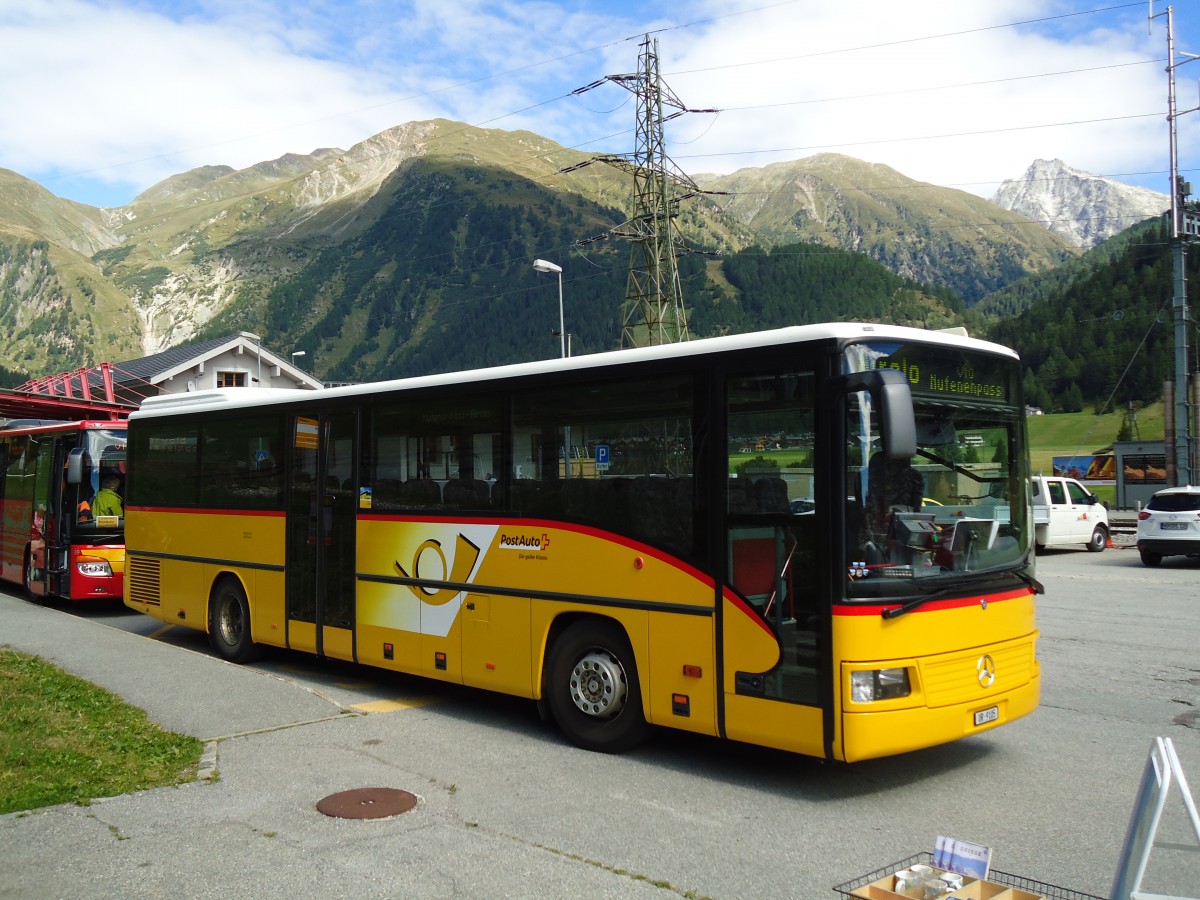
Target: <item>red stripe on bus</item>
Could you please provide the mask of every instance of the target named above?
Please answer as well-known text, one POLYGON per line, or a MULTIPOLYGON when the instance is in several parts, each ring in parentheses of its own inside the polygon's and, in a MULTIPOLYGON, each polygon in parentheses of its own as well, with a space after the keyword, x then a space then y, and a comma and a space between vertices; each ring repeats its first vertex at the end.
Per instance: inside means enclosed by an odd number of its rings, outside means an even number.
MULTIPOLYGON (((1033 595, 1033 590, 1017 590, 993 595, 974 595, 932 600, 917 607, 911 612, 916 613, 966 607, 980 605, 983 600, 990 603, 1027 598, 1033 595)), ((892 601, 881 603, 875 602, 862 605, 844 602, 835 605, 833 612, 834 616, 880 616, 884 611, 902 606, 904 601, 892 601)))
POLYGON ((768 635, 774 639, 777 636, 764 620, 760 614, 751 607, 746 601, 731 590, 727 588, 724 592, 724 598, 756 624, 768 635))
POLYGON ((141 506, 125 506, 126 514, 130 511, 152 513, 167 513, 195 515, 245 516, 268 517, 285 517, 286 511, 280 510, 252 510, 209 508, 188 508, 141 506))

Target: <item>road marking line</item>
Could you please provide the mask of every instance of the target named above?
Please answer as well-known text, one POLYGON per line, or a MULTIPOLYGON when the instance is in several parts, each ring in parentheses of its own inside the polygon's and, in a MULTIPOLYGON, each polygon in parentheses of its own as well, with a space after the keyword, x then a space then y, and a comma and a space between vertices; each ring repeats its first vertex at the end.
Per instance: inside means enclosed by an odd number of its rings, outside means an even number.
POLYGON ((382 713, 393 712, 401 710, 419 708, 437 702, 438 697, 419 697, 405 700, 385 700, 371 701, 351 705, 350 708, 359 711, 369 713, 382 713))

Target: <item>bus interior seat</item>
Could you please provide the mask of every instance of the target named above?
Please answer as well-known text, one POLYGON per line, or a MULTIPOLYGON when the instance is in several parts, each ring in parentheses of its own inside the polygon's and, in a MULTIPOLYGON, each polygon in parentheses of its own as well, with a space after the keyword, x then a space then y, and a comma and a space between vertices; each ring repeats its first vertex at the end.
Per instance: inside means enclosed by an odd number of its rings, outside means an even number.
POLYGON ((444 505, 449 508, 462 509, 483 509, 490 508, 491 504, 489 493, 489 487, 486 481, 468 478, 452 480, 446 483, 443 493, 444 505))
POLYGON ((789 511, 786 481, 778 477, 763 477, 755 480, 753 484, 753 491, 759 512, 766 513, 785 513, 789 511))
POLYGON ((427 479, 413 479, 403 483, 400 494, 401 505, 408 508, 435 508, 441 505, 441 495, 438 484, 434 481, 427 479))

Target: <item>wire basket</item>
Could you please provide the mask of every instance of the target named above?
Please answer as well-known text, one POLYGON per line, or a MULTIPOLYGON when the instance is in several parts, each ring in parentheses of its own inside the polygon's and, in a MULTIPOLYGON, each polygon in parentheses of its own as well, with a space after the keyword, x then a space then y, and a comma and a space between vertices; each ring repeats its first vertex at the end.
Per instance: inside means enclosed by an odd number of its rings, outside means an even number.
MULTIPOLYGON (((1036 894, 1049 900, 1105 900, 1105 898, 1092 894, 1065 888, 991 868, 987 877, 988 881, 1036 894)), ((929 852, 922 852, 836 886, 832 889, 844 897, 857 900, 857 896, 853 892, 900 870, 908 868, 915 864, 932 865, 933 854, 929 852)))

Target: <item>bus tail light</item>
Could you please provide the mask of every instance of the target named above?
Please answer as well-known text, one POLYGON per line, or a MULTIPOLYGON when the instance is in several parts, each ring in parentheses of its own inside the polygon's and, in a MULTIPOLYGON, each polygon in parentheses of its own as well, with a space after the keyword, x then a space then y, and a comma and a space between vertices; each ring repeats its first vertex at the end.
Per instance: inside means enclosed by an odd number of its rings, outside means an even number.
POLYGON ((907 668, 891 668, 887 669, 851 671, 851 700, 856 703, 864 703, 901 698, 911 695, 911 686, 907 668))
POLYGON ((76 560, 76 569, 81 575, 91 577, 112 577, 113 573, 111 566, 107 560, 99 559, 90 559, 80 558, 76 560))

